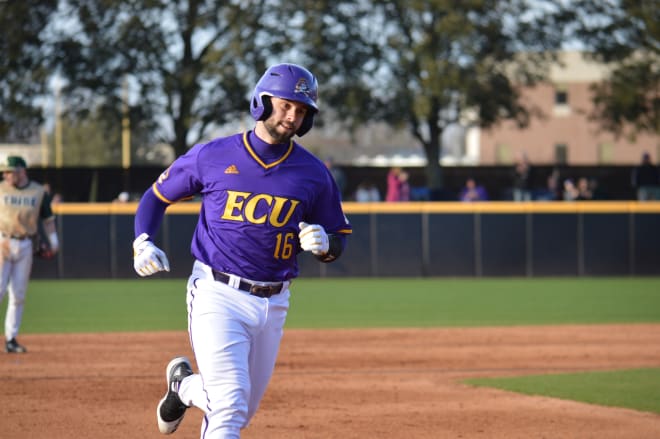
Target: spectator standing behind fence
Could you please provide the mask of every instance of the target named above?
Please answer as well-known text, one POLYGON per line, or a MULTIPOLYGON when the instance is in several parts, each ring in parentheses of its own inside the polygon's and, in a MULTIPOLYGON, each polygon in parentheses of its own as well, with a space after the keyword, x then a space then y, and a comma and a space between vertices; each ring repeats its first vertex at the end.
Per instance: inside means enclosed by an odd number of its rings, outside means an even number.
POLYGON ((546 183, 546 187, 538 192, 534 200, 541 201, 553 201, 562 200, 562 189, 560 186, 560 179, 558 170, 554 170, 547 178, 546 183))
POLYGON ((465 202, 485 201, 488 200, 487 190, 481 185, 477 185, 475 178, 467 178, 465 185, 459 194, 459 200, 465 202))
POLYGON ((577 187, 577 195, 576 200, 580 201, 584 201, 593 200, 593 194, 591 186, 590 186, 588 178, 584 177, 578 178, 577 187))
POLYGON ((400 195, 400 201, 410 201, 410 197, 411 189, 409 182, 409 175, 407 171, 402 171, 399 177, 401 182, 400 195))
POLYGON ((660 172, 657 166, 653 165, 649 153, 643 153, 641 164, 634 168, 632 172, 631 179, 632 186, 637 190, 637 198, 639 201, 660 200, 660 172))
POLYGON ((386 201, 391 202, 410 201, 410 186, 408 180, 409 174, 400 167, 392 167, 388 173, 387 178, 387 188, 386 201))
POLYGON ((514 201, 530 201, 532 198, 532 182, 533 168, 525 153, 522 153, 517 156, 513 171, 513 197, 514 201))
POLYGON ((566 179, 563 183, 563 201, 576 201, 579 196, 579 191, 576 185, 572 179, 566 179))
POLYGON ((381 201, 380 193, 377 187, 371 181, 366 181, 359 184, 356 190, 355 195, 355 202, 377 202, 381 201))

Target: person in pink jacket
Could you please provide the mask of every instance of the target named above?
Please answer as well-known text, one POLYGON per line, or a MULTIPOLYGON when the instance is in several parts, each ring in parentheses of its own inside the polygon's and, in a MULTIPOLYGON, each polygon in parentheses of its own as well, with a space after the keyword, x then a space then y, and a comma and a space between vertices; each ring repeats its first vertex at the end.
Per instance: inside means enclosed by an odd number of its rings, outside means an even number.
POLYGON ((388 173, 387 178, 387 188, 386 201, 391 202, 410 201, 410 187, 408 181, 408 173, 399 167, 392 167, 388 173))

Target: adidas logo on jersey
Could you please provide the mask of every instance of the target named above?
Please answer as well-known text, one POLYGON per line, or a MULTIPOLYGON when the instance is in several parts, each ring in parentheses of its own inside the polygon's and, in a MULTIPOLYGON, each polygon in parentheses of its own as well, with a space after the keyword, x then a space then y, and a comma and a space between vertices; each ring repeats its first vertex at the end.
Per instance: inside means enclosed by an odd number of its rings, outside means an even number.
POLYGON ((234 165, 232 164, 225 169, 224 173, 227 174, 239 174, 238 168, 234 165))

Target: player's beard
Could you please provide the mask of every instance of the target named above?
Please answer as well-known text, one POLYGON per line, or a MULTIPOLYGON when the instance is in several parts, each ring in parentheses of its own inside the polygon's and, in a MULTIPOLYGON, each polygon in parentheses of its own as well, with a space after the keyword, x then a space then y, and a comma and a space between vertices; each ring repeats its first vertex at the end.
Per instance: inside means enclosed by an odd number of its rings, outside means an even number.
POLYGON ((267 131, 269 135, 276 143, 281 144, 288 143, 291 139, 295 133, 288 130, 284 131, 285 132, 279 131, 285 129, 279 122, 273 118, 270 118, 264 121, 264 126, 267 131))

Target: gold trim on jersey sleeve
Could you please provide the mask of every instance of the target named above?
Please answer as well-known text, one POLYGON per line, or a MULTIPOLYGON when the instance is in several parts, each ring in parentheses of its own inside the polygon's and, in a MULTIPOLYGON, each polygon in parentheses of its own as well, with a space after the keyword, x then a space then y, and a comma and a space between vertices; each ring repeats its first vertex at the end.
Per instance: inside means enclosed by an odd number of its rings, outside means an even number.
POLYGON ((168 204, 172 204, 175 202, 168 199, 161 194, 157 187, 157 183, 155 183, 152 185, 152 189, 155 195, 162 201, 168 204))

